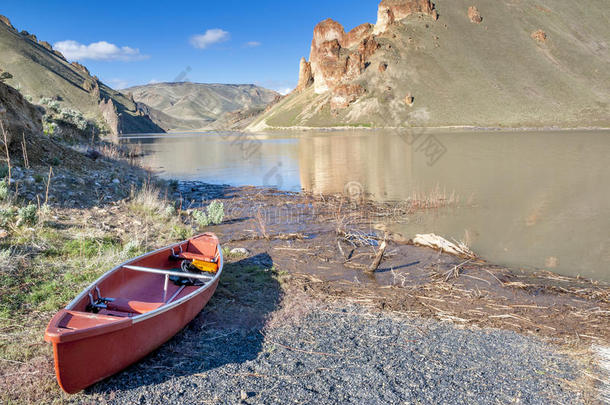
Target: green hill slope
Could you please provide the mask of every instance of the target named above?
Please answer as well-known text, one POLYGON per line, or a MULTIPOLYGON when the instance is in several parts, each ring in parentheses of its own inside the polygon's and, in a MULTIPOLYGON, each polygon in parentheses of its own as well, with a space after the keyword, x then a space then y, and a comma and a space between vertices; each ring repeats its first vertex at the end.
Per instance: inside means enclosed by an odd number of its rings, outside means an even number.
POLYGON ((154 124, 144 112, 138 109, 135 102, 123 94, 112 89, 101 82, 95 77, 90 75, 86 68, 80 64, 67 62, 59 52, 54 51, 49 44, 24 31, 19 33, 5 17, 0 19, 0 68, 11 73, 14 77, 6 82, 36 102, 43 98, 51 98, 59 100, 60 104, 80 111, 89 119, 103 125, 112 134, 146 132, 162 132, 161 128, 154 124))
POLYGON ((123 90, 126 93, 132 94, 135 100, 145 104, 151 108, 150 114, 154 121, 166 130, 191 130, 212 128, 225 114, 239 110, 263 109, 279 95, 275 91, 248 84, 237 85, 227 84, 205 84, 185 82, 177 83, 160 83, 133 87, 123 90))
POLYGON ((372 126, 376 127, 423 126, 544 127, 548 126, 577 127, 610 126, 610 23, 610 9, 606 0, 584 0, 576 2, 565 0, 542 2, 527 0, 436 0, 433 5, 426 0, 384 0, 381 5, 377 26, 362 26, 343 37, 342 28, 327 20, 317 27, 309 63, 302 61, 300 87, 249 126, 253 131, 282 127, 372 126), (361 71, 350 71, 354 57, 360 55, 361 71), (475 5, 482 19, 479 23, 474 13, 470 19, 468 8, 475 5), (320 81, 332 81, 329 90, 325 91, 320 81), (384 20, 393 17, 397 21, 384 28, 384 20), (353 42, 363 29, 362 42, 353 42), (342 70, 337 68, 337 62, 343 63, 342 70))

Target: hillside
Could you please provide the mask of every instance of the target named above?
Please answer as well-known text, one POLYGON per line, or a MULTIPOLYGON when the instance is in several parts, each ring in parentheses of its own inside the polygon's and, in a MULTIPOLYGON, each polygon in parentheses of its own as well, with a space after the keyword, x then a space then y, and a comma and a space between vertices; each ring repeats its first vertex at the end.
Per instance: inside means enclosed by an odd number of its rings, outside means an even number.
POLYGON ((163 132, 136 104, 133 100, 107 86, 89 73, 85 67, 75 62, 70 63, 47 42, 38 40, 36 36, 25 31, 18 32, 6 17, 0 16, 0 69, 11 73, 13 78, 5 81, 37 104, 41 98, 50 98, 58 101, 63 106, 75 109, 81 112, 90 120, 98 123, 112 134, 146 132, 163 132))
POLYGON ((309 61, 301 59, 299 86, 288 96, 256 120, 247 129, 257 131, 271 128, 352 126, 393 127, 402 126, 577 127, 610 126, 610 52, 608 48, 610 10, 606 0, 585 0, 577 2, 558 0, 543 3, 529 0, 438 0, 432 3, 427 0, 382 0, 376 24, 363 24, 346 33, 340 24, 328 18, 315 27, 309 61))
POLYGON ((241 85, 223 84, 205 84, 185 82, 177 83, 159 83, 133 87, 122 90, 127 94, 132 94, 135 101, 142 103, 150 107, 150 115, 157 124, 166 130, 194 130, 214 127, 218 120, 222 120, 224 115, 239 110, 257 110, 261 111, 278 96, 276 92, 253 85, 245 84, 241 85))

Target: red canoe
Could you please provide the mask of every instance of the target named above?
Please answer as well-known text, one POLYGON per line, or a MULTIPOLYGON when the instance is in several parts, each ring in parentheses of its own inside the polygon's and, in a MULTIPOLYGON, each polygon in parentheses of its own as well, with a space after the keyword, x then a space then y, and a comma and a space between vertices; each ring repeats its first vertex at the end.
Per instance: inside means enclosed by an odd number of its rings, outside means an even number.
POLYGON ((68 305, 54 316, 46 329, 45 340, 53 344, 55 369, 58 382, 62 389, 69 393, 75 393, 123 369, 142 358, 167 341, 190 322, 205 306, 215 291, 222 271, 223 257, 218 238, 212 234, 204 234, 179 243, 144 255, 122 264, 106 273, 87 288, 68 305), (193 265, 206 270, 198 272, 193 271, 193 265), (192 271, 185 275, 184 271, 192 271))

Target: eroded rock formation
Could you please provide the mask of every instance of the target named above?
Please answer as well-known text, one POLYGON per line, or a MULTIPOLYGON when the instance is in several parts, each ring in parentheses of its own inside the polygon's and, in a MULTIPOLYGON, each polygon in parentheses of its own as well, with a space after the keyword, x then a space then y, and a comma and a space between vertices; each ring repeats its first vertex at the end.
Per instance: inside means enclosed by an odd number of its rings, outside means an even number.
POLYGON ((542 43, 546 42, 547 38, 547 35, 543 30, 539 29, 533 32, 532 31, 531 38, 533 39, 540 43, 542 43))
POLYGON ((408 106, 412 106, 414 103, 414 98, 411 93, 407 93, 407 95, 405 97, 405 102, 408 106))
POLYGON ((474 23, 481 23, 482 21, 482 17, 476 6, 470 6, 468 9, 468 16, 471 22, 474 23))
POLYGON ((6 25, 10 28, 14 30, 15 30, 14 26, 12 24, 9 19, 5 16, 4 15, 0 15, 0 23, 2 23, 6 25))
POLYGON ((51 44, 45 41, 39 41, 39 44, 46 49, 51 52, 53 52, 53 49, 51 44))
POLYGON ((382 0, 379 6, 377 21, 374 32, 377 34, 385 32, 390 25, 411 15, 419 13, 431 16, 434 20, 438 20, 438 15, 432 3, 428 0, 382 0))
POLYGON ((59 51, 57 50, 53 50, 53 52, 56 56, 65 61, 67 61, 67 60, 63 54, 59 51))
POLYGON ((313 83, 313 77, 311 69, 311 65, 305 58, 301 58, 299 72, 299 79, 296 91, 300 92, 303 91, 313 83))
MULTIPOLYGON (((379 6, 378 19, 376 26, 368 23, 359 25, 347 33, 341 24, 329 18, 321 22, 315 27, 311 47, 309 62, 303 58, 300 63, 299 76, 297 91, 301 92, 313 84, 316 94, 331 92, 331 108, 344 108, 354 101, 366 91, 362 86, 351 83, 361 75, 367 68, 373 56, 380 46, 376 36, 386 31, 390 25, 407 17, 414 14, 423 14, 431 16, 435 21, 438 17, 434 5, 428 0, 383 0, 379 6)), ((385 72, 387 64, 379 65, 379 72, 385 72)))
POLYGON ((38 43, 38 39, 37 39, 36 35, 32 34, 27 31, 24 30, 20 32, 21 35, 35 43, 38 43))
POLYGON ((108 98, 109 99, 102 99, 99 104, 99 108, 105 121, 107 124, 112 134, 117 135, 122 133, 120 126, 120 121, 117 109, 112 99, 108 98))
POLYGON ((352 48, 358 45, 362 39, 368 36, 372 33, 374 27, 371 23, 366 23, 358 26, 353 29, 348 33, 343 36, 343 42, 342 46, 346 48, 352 48))
POLYGON ((357 78, 366 68, 368 60, 380 46, 371 34, 374 27, 370 24, 363 24, 346 33, 342 25, 332 19, 328 19, 315 26, 310 55, 310 61, 301 60, 299 82, 296 90, 302 91, 313 83, 316 93, 320 94, 331 91, 337 102, 331 102, 335 106, 342 106, 347 104, 341 100, 348 100, 347 105, 365 90, 360 86, 344 86, 344 82, 357 78))
POLYGON ((83 65, 77 62, 71 62, 71 65, 80 71, 88 76, 90 76, 90 73, 88 69, 83 65))
POLYGON ((333 89, 331 100, 331 109, 339 109, 347 107, 359 97, 365 93, 365 89, 361 85, 357 84, 340 84, 333 89))

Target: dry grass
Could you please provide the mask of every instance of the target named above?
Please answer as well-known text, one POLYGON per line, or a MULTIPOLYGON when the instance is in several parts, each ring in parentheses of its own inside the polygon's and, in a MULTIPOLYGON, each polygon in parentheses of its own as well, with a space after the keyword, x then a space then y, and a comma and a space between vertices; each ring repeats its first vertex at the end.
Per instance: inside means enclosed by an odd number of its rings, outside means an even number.
POLYGON ((150 182, 146 182, 140 189, 131 189, 131 199, 130 203, 132 208, 136 210, 140 210, 147 213, 155 213, 160 214, 164 213, 168 206, 167 196, 162 196, 161 190, 155 185, 150 182))
MULTIPOLYGON (((182 222, 175 211, 168 217, 166 200, 155 185, 147 183, 139 191, 134 191, 132 199, 101 208, 81 209, 54 208, 44 205, 38 211, 39 221, 32 226, 17 225, 14 218, 6 229, 8 233, 1 241, 3 246, 0 250, 0 403, 50 403, 56 401, 64 401, 68 398, 58 390, 52 368, 52 354, 49 346, 43 340, 44 329, 50 318, 88 284, 115 265, 140 254, 185 238, 193 234, 192 227, 182 222), (112 228, 106 224, 117 224, 112 228)), ((0 208, 12 208, 14 195, 0 203, 0 208)))
POLYGON ((12 168, 10 155, 9 148, 8 135, 7 131, 6 131, 2 120, 0 118, 0 129, 2 133, 3 139, 3 143, 5 151, 6 156, 6 160, 8 168, 8 173, 7 180, 9 184, 10 184, 12 168))
POLYGON ((460 204, 460 198, 454 190, 448 194, 446 190, 441 188, 438 183, 435 187, 427 192, 423 192, 414 190, 411 194, 405 201, 413 210, 434 209, 460 204))

